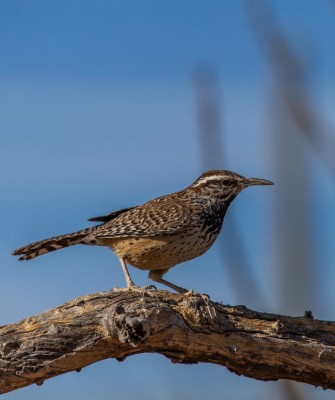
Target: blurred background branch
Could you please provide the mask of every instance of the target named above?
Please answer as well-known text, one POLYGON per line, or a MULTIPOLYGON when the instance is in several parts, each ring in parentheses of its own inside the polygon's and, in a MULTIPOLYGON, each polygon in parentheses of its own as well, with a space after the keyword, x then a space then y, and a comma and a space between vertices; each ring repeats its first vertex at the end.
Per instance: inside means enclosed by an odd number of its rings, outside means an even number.
MULTIPOLYGON (((213 68, 208 65, 203 65, 196 70, 194 74, 194 84, 196 97, 198 130, 198 136, 201 165, 201 171, 212 169, 227 169, 228 164, 224 149, 225 137, 225 131, 223 128, 223 120, 222 116, 223 104, 220 94, 219 79, 213 68)), ((261 305, 266 303, 262 290, 255 276, 245 245, 241 236, 234 216, 230 216, 227 231, 223 230, 221 237, 217 240, 221 242, 219 248, 224 274, 228 277, 228 281, 231 286, 235 297, 235 301, 241 304, 246 304, 261 305)))
MULTIPOLYGON (((242 0, 246 10, 253 31, 265 55, 270 63, 277 83, 277 88, 282 102, 292 122, 296 127, 296 131, 303 135, 313 148, 319 155, 321 160, 327 167, 330 174, 335 180, 335 159, 334 155, 335 147, 335 136, 333 131, 326 127, 324 121, 319 116, 311 94, 309 88, 309 82, 311 74, 309 70, 311 60, 303 59, 293 47, 289 39, 280 26, 274 12, 270 2, 267 0, 256 0, 254 1, 242 0)), ((312 43, 307 43, 311 47, 312 43)))
MULTIPOLYGON (((223 133, 221 116, 222 104, 219 93, 218 78, 212 68, 208 66, 200 68, 196 71, 194 80, 196 92, 197 106, 197 117, 199 134, 200 156, 202 163, 203 170, 219 168, 227 164, 225 160, 222 144, 223 133)), ((221 240, 220 253, 222 260, 222 265, 236 299, 239 304, 262 304, 263 306, 267 303, 264 293, 254 272, 250 261, 250 257, 241 236, 234 216, 231 216, 226 227, 227 233, 223 232, 221 240)), ((297 388, 295 383, 291 382, 281 381, 281 385, 286 399, 291 400, 297 400, 302 399, 297 388)), ((294 288, 294 293, 301 293, 301 289, 294 288)), ((288 270, 292 268, 292 260, 290 259, 288 270)), ((288 278, 286 274, 283 282, 288 278)), ((291 286, 286 293, 290 293, 291 286)), ((295 280, 292 284, 297 284, 295 280)), ((293 281, 289 278, 289 282, 293 281)))

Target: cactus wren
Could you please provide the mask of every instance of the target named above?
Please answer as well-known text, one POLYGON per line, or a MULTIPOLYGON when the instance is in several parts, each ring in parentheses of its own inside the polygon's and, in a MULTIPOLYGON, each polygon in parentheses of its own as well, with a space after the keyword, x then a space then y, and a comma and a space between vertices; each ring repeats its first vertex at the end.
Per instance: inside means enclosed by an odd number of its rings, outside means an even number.
POLYGON ((46 253, 77 244, 108 246, 115 252, 122 266, 128 288, 136 287, 130 277, 126 263, 144 270, 149 270, 149 278, 184 294, 186 290, 163 279, 163 275, 171 268, 178 264, 200 256, 210 248, 218 236, 222 227, 225 214, 232 200, 245 188, 252 185, 272 185, 271 181, 255 178, 246 178, 236 173, 224 170, 212 170, 204 173, 192 184, 184 190, 154 199, 142 205, 123 209, 101 217, 90 218, 90 221, 100 222, 100 225, 36 242, 20 248, 14 251, 13 256, 21 255, 20 260, 28 260, 46 253))

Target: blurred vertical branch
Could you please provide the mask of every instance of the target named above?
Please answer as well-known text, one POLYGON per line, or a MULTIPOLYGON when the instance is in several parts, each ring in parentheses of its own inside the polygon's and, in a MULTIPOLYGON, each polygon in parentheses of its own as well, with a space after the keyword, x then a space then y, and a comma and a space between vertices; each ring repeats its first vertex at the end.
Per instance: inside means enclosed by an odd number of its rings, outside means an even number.
MULTIPOLYGON (((224 136, 222 126, 222 104, 219 93, 219 88, 218 79, 212 68, 208 67, 202 67, 197 70, 194 77, 194 82, 196 94, 200 150, 203 169, 213 169, 224 168, 226 155, 224 154, 222 140, 224 136)), ((223 262, 227 267, 225 271, 236 294, 237 301, 246 304, 264 304, 265 301, 263 293, 255 277, 245 246, 239 233, 236 220, 230 216, 229 231, 224 237, 222 248, 222 254, 223 262)))
POLYGON ((222 161, 222 137, 221 114, 221 103, 218 84, 218 79, 213 69, 208 66, 202 66, 194 73, 194 84, 196 92, 197 108, 197 119, 199 131, 199 135, 198 138, 200 146, 200 152, 201 162, 204 169, 218 169, 222 161))
POLYGON ((275 258, 279 277, 279 289, 281 300, 281 310, 285 312, 300 313, 312 307, 313 281, 313 262, 312 232, 311 219, 307 217, 313 212, 310 197, 312 190, 313 182, 308 166, 306 150, 301 144, 298 137, 294 136, 295 129, 277 93, 272 93, 272 118, 274 138, 274 159, 276 170, 276 179, 281 193, 277 193, 276 200, 277 253, 275 258))
POLYGON ((277 81, 277 88, 280 94, 281 100, 288 114, 298 130, 312 146, 328 169, 333 178, 335 178, 335 159, 334 155, 335 145, 335 138, 318 115, 313 104, 312 98, 309 93, 308 74, 308 63, 302 61, 294 51, 288 39, 281 29, 267 0, 257 0, 253 1, 243 0, 253 31, 265 55, 271 64, 273 70, 277 81))
MULTIPOLYGON (((332 173, 334 173, 335 159, 330 149, 334 148, 334 143, 329 143, 325 137, 320 137, 320 133, 324 131, 321 123, 315 112, 311 101, 308 75, 308 63, 304 63, 295 51, 280 27, 267 0, 259 0, 252 2, 245 0, 243 2, 246 9, 252 28, 263 51, 270 63, 275 80, 275 87, 273 92, 272 115, 275 150, 274 158, 281 192, 277 196, 277 231, 278 257, 281 276, 280 283, 281 301, 284 312, 300 312, 310 306, 313 286, 313 279, 312 228, 309 216, 313 212, 310 200, 313 183, 308 167, 306 148, 303 143, 305 138, 319 154, 332 173)), ((293 383, 286 383, 285 392, 292 398, 299 398, 298 388, 293 383)))
MULTIPOLYGON (((213 168, 223 165, 225 157, 222 145, 222 139, 223 135, 221 111, 222 106, 220 101, 218 80, 213 70, 209 67, 200 69, 196 72, 194 81, 195 85, 197 102, 197 112, 199 132, 199 140, 202 164, 204 169, 213 168)), ((266 304, 265 296, 258 283, 253 272, 249 258, 246 252, 246 248, 239 233, 235 219, 231 217, 229 227, 229 234, 225 235, 221 253, 224 263, 227 267, 225 271, 229 277, 230 283, 236 293, 237 301, 243 304, 258 303, 266 304)), ((300 396, 293 383, 284 381, 281 384, 287 400, 300 400, 300 396)))
POLYGON ((282 270, 281 292, 284 312, 299 312, 303 309, 310 306, 310 299, 312 282, 311 245, 309 218, 305 218, 312 212, 309 202, 309 189, 311 185, 311 174, 309 174, 303 143, 295 132, 299 132, 307 139, 313 143, 318 143, 316 129, 318 125, 314 111, 309 100, 307 65, 302 62, 294 51, 287 38, 281 30, 268 1, 264 0, 253 2, 244 1, 251 25, 264 52, 271 64, 276 83, 275 88, 273 108, 273 117, 275 132, 275 159, 277 173, 282 190, 277 204, 278 214, 277 222, 280 265, 285 266, 282 270))

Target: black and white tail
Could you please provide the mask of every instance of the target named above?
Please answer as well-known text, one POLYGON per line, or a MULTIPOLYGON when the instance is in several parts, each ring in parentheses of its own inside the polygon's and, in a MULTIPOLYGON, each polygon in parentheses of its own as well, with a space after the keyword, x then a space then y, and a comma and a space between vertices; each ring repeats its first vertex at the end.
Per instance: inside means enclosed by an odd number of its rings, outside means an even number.
POLYGON ((85 229, 71 233, 57 236, 29 244, 20 248, 11 253, 15 256, 21 255, 20 260, 28 260, 50 252, 74 245, 79 244, 90 244, 84 240, 94 229, 95 227, 85 229))

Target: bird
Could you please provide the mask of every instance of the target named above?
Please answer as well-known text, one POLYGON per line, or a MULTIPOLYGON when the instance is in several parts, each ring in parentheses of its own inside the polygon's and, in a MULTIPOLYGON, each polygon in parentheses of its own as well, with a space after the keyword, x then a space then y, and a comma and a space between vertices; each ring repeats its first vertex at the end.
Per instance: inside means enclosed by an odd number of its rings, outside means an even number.
POLYGON ((188 291, 162 278, 174 266, 202 255, 212 246, 220 233, 227 210, 234 198, 245 188, 255 185, 273 185, 271 181, 258 178, 247 178, 237 173, 226 170, 210 170, 199 176, 191 185, 180 191, 155 198, 141 205, 122 209, 106 215, 90 218, 89 221, 100 224, 79 231, 57 236, 32 243, 17 249, 13 252, 13 256, 21 256, 18 260, 29 260, 47 253, 77 244, 107 246, 116 254, 122 267, 126 282, 126 289, 138 289, 130 276, 127 265, 131 265, 142 270, 149 270, 149 278, 180 293, 184 293, 188 291))

